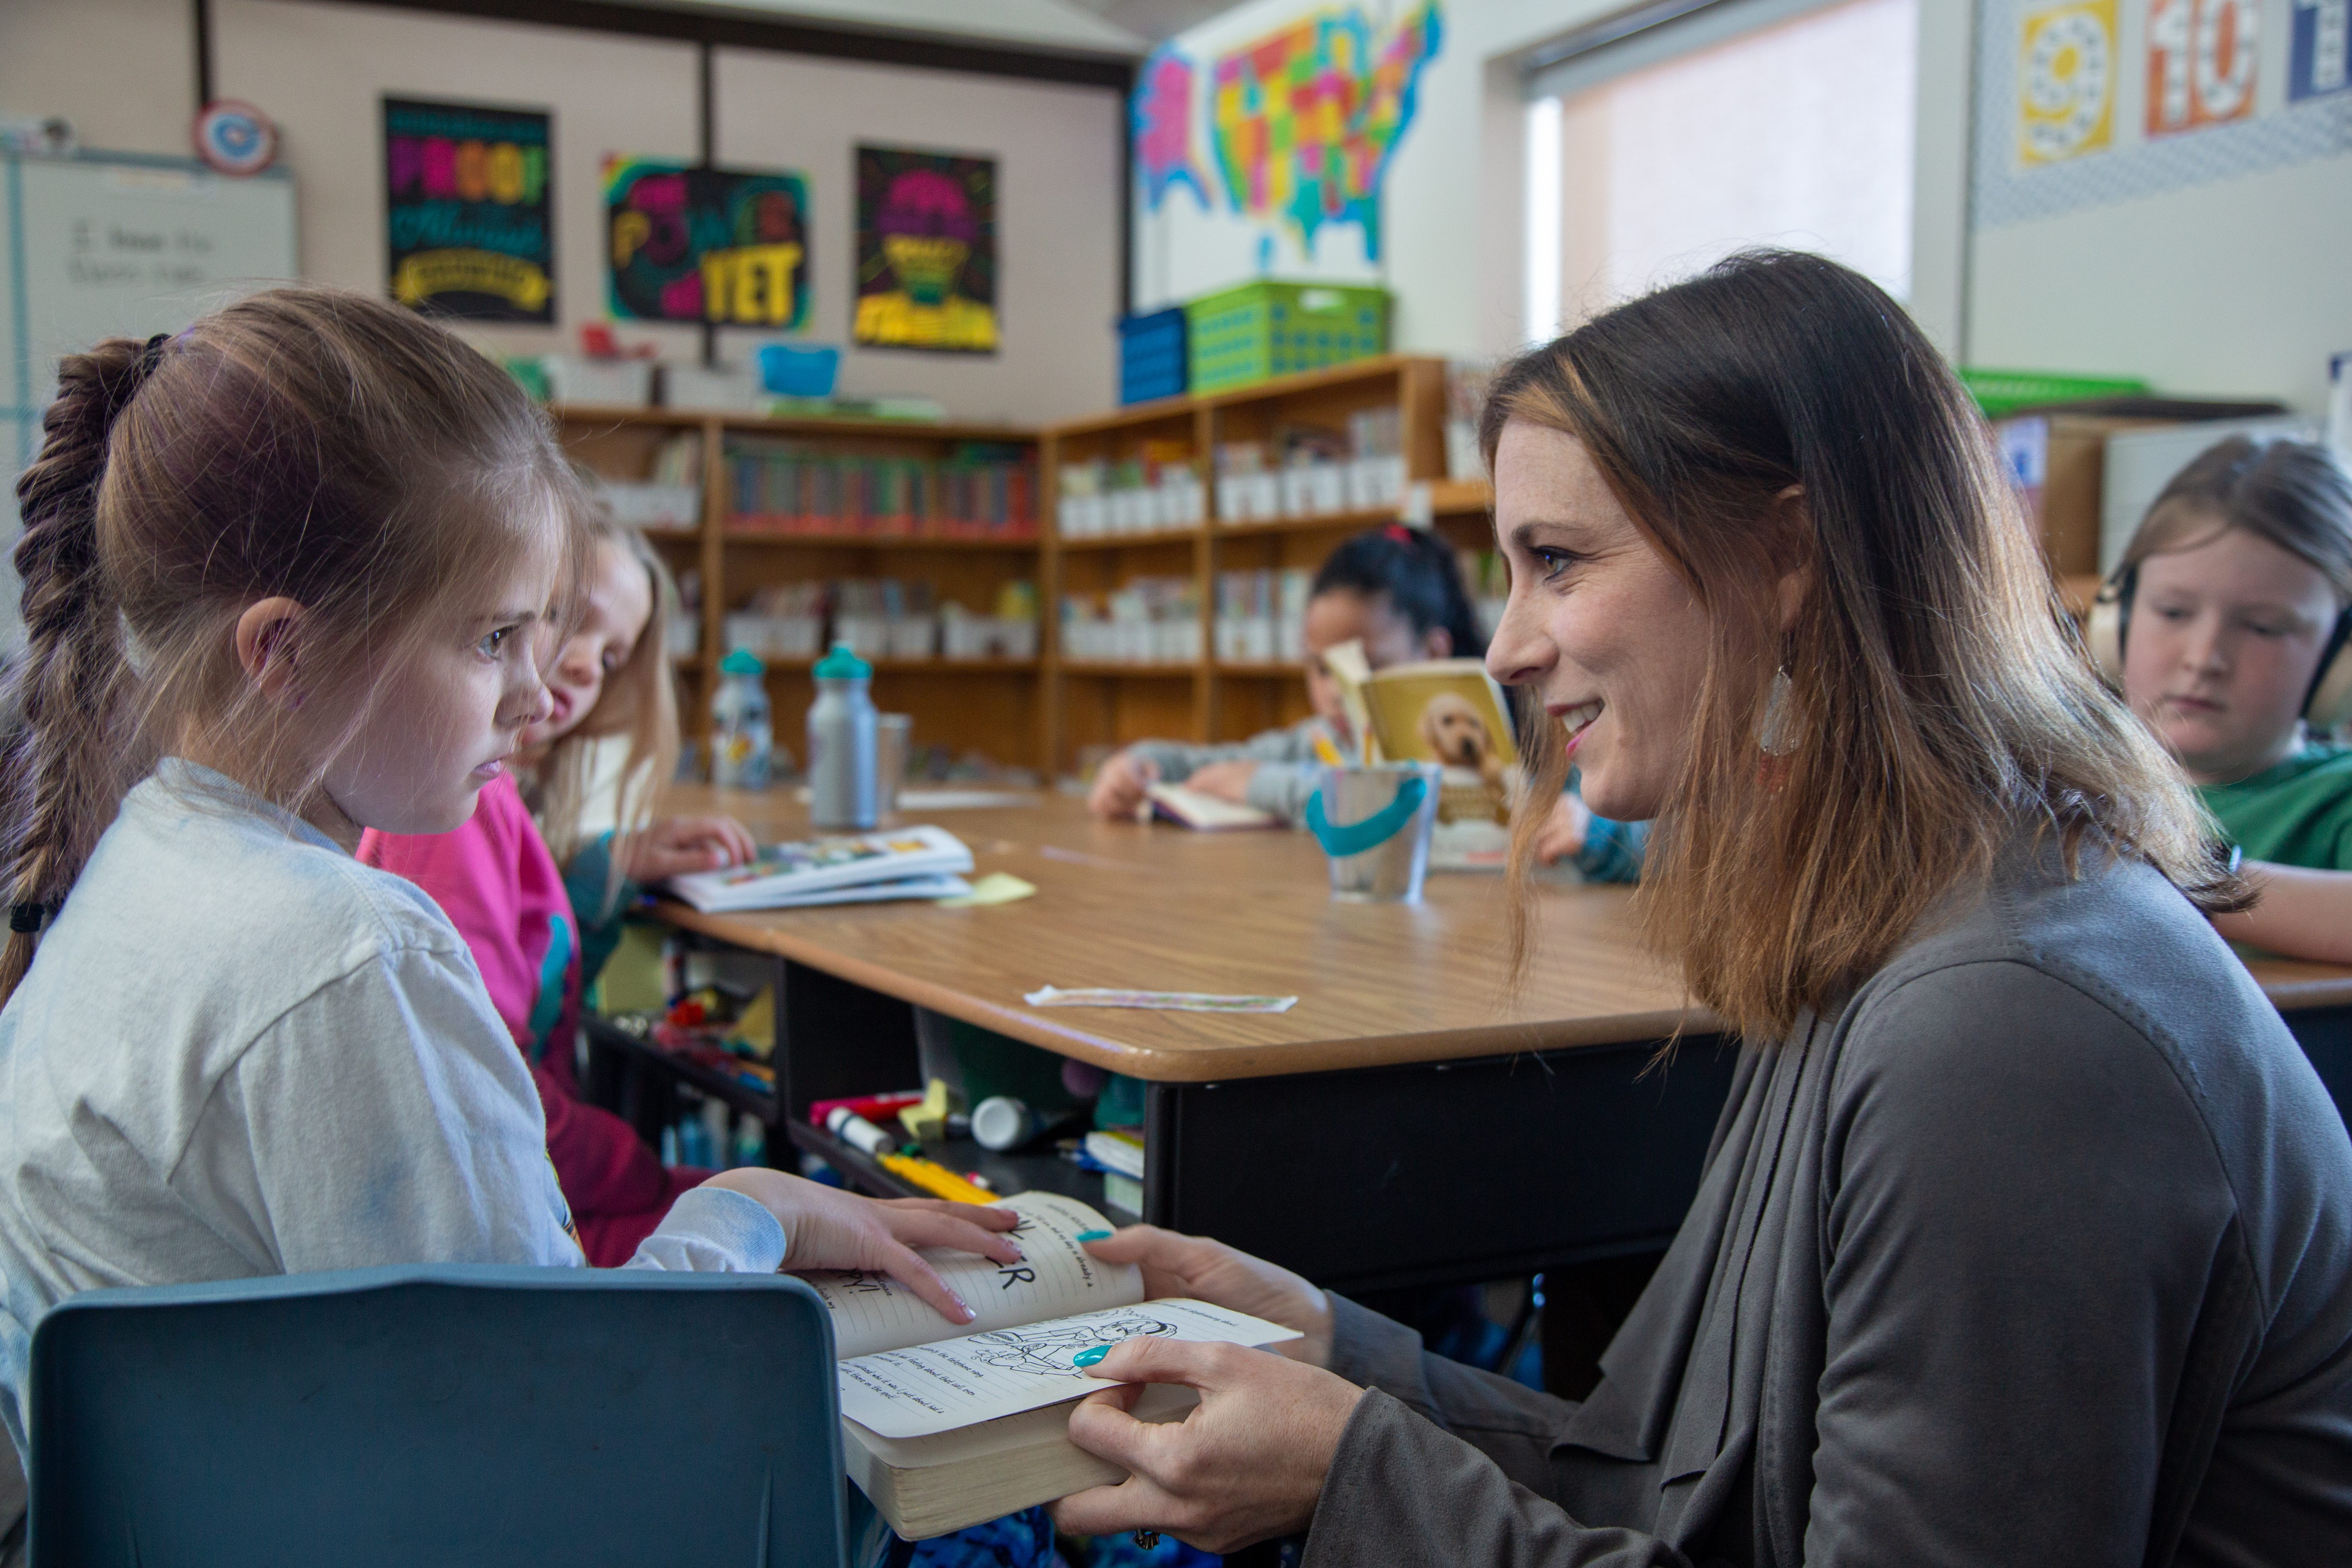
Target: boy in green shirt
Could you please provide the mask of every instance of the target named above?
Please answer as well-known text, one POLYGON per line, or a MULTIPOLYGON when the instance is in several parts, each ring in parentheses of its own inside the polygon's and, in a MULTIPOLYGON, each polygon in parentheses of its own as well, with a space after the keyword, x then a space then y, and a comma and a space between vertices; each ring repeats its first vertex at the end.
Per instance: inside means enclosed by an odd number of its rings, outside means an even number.
POLYGON ((2352 963, 2352 750, 2324 738, 2352 714, 2352 653, 2345 653, 2352 601, 2352 481, 2327 449, 2312 444, 2226 438, 2191 462, 2161 493, 2126 550, 2094 620, 2094 647, 2139 715, 2164 739, 2200 793, 2221 835, 2242 852, 2244 873, 2262 896, 2252 910, 2215 920, 2225 936, 2289 956, 2352 963))

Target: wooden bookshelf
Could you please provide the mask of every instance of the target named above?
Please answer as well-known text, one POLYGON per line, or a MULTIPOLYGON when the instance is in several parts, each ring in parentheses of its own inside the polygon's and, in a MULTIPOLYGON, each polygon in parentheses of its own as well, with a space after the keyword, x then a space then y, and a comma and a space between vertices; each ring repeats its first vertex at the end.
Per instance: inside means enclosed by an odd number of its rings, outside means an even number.
MULTIPOLYGON (((1007 581, 1029 580, 1045 604, 1041 519, 1033 519, 1025 534, 796 532, 741 525, 732 515, 727 443, 744 437, 782 437, 806 443, 825 454, 940 458, 961 443, 990 443, 1038 450, 1035 431, 1002 426, 882 420, 784 419, 681 410, 561 405, 551 409, 568 450, 589 469, 617 481, 646 479, 660 447, 684 431, 702 436, 701 510, 696 527, 645 531, 675 574, 692 570, 703 584, 697 652, 673 658, 682 724, 690 739, 707 739, 711 692, 723 647, 725 617, 770 584, 846 577, 891 577, 929 582, 936 600, 992 615, 998 591, 1007 581)), ((876 659, 873 695, 879 708, 914 717, 913 744, 982 752, 1003 763, 1046 769, 1041 659, 876 659)), ((801 717, 814 697, 808 659, 768 659, 768 683, 779 742, 802 763, 801 717)), ((1045 488, 1041 467, 1032 502, 1042 509, 1045 488)))
POLYGON ((1269 567, 1313 569, 1347 535, 1416 514, 1415 489, 1424 491, 1432 524, 1460 549, 1488 542, 1491 494, 1484 480, 1451 481, 1445 472, 1444 360, 1392 354, 1210 395, 1163 399, 1050 426, 1042 435, 1047 540, 1045 556, 1044 750, 1056 773, 1072 770, 1084 746, 1117 746, 1151 736, 1204 741, 1234 740, 1306 714, 1302 668, 1285 661, 1238 663, 1214 658, 1214 586, 1220 572, 1269 567), (1219 519, 1212 455, 1223 442, 1269 438, 1286 423, 1343 427, 1349 414, 1384 405, 1398 407, 1407 496, 1397 507, 1240 520, 1219 519), (1063 538, 1058 529, 1059 474, 1065 464, 1130 458, 1148 441, 1184 441, 1207 496, 1206 518, 1192 526, 1063 538), (1071 660, 1061 650, 1061 604, 1066 592, 1104 592, 1142 575, 1192 577, 1201 607, 1202 657, 1185 663, 1071 660))

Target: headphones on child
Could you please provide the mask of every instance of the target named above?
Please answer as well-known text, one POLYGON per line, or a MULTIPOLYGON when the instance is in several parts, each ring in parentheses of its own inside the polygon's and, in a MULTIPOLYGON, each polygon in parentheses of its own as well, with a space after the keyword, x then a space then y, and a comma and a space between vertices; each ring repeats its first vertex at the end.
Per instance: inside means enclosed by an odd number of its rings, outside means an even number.
MULTIPOLYGON (((2352 655, 2347 654, 2347 642, 2352 642, 2352 606, 2347 606, 2337 615, 2301 709, 2303 720, 2315 730, 2328 731, 2352 721, 2352 655)), ((2101 675, 2119 692, 2124 686, 2124 654, 2137 584, 2137 567, 2136 563, 2125 566, 2103 583, 2092 606, 2087 629, 2089 650, 2101 675)))

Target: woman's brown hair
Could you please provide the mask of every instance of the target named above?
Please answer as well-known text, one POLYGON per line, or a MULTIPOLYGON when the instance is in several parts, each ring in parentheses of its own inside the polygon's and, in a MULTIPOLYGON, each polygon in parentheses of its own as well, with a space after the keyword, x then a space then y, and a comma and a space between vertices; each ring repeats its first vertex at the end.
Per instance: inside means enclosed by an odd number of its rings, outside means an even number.
POLYGON ((2151 555, 2189 547, 2230 529, 2244 529, 2302 560, 2328 578, 2339 605, 2352 605, 2352 479, 2326 447, 2290 440, 2258 441, 2239 434, 2208 447, 2176 474, 2154 501, 2117 562, 2116 575, 2133 570, 2151 555))
MULTIPOLYGON (((1980 888, 2004 847, 2022 835, 2054 845, 2071 876, 2086 849, 2147 860, 2208 911, 2239 907, 2246 895, 2204 837, 2186 784, 2156 741, 2095 676, 1973 402, 1897 303, 1854 272, 1813 255, 1759 251, 1619 307, 1508 365, 1496 379, 1481 431, 1489 465, 1506 423, 1518 419, 1575 437, 1648 540, 1690 586, 1713 628, 1683 767, 1652 832, 1639 900, 1647 935, 1682 965, 1693 994, 1752 1038, 1785 1036, 1801 1010, 1830 1005, 1882 964, 1948 897, 1980 888), (1759 768, 1759 723, 1775 668, 1786 669, 1796 743, 1783 768, 1759 768), (1811 586, 1785 635, 1770 587, 1794 565, 1808 568, 1811 586)), ((1526 950, 1531 831, 1566 772, 1558 725, 1536 726, 1537 786, 1523 798, 1516 868, 1518 949, 1526 950)))
MULTIPOLYGON (((593 796, 610 790, 615 834, 622 837, 642 831, 652 818, 660 791, 676 773, 680 748, 680 731, 668 647, 668 628, 676 605, 676 589, 664 563, 639 531, 613 519, 609 508, 592 502, 586 515, 585 542, 623 551, 647 574, 652 610, 627 659, 607 676, 596 704, 573 729, 553 742, 533 769, 531 805, 558 864, 568 864, 584 846, 593 796), (626 741, 616 775, 604 775, 610 741, 626 741)), ((614 853, 607 902, 619 898, 625 855, 614 853)))
POLYGON ((542 415, 502 371, 444 330, 383 301, 318 288, 284 288, 249 296, 168 339, 110 341, 62 361, 42 451, 16 486, 25 529, 16 551, 27 640, 13 673, 19 720, 0 783, 0 867, 12 909, 11 935, 0 957, 0 1000, 10 994, 32 961, 41 916, 62 903, 127 790, 166 751, 238 757, 242 780, 285 805, 310 797, 325 764, 314 737, 298 749, 278 708, 238 667, 232 629, 247 605, 280 595, 304 606, 299 648, 304 691, 327 695, 341 730, 328 738, 328 758, 365 723, 380 674, 443 616, 527 558, 576 564, 569 521, 577 489, 542 415))

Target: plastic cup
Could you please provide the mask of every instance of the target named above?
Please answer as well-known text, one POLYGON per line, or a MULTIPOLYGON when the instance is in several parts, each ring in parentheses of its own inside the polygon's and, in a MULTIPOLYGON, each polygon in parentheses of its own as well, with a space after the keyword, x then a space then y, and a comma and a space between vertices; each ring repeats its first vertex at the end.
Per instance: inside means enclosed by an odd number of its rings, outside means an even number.
POLYGON ((1307 825, 1328 856, 1333 899, 1351 902, 1418 902, 1422 897, 1442 777, 1440 765, 1425 763, 1397 763, 1363 766, 1325 766, 1307 810, 1307 825))

